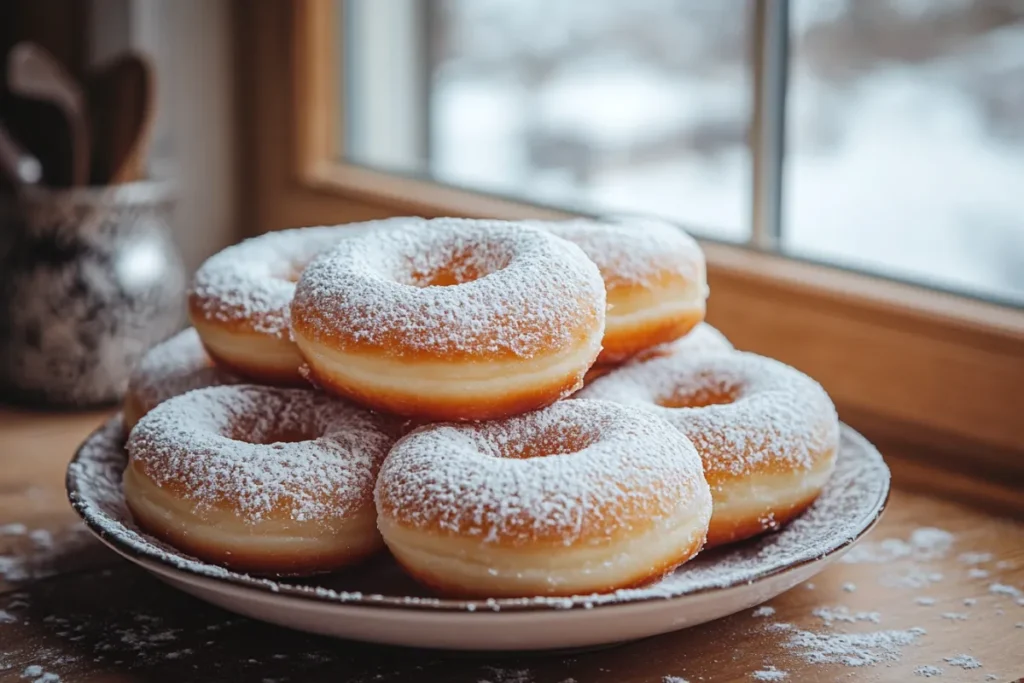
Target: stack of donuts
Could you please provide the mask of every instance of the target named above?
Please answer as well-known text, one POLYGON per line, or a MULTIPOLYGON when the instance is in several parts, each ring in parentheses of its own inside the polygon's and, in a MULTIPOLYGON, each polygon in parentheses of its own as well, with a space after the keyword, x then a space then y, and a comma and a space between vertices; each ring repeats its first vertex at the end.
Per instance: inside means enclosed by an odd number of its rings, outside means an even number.
POLYGON ((125 500, 143 530, 201 560, 260 575, 296 576, 337 570, 387 550, 410 575, 443 595, 487 597, 588 594, 648 583, 710 547, 741 541, 786 524, 815 501, 831 472, 839 440, 834 405, 817 382, 781 362, 734 350, 724 336, 703 322, 708 292, 703 254, 695 241, 673 225, 643 220, 538 222, 400 218, 361 224, 280 231, 248 240, 211 257, 195 274, 187 301, 193 326, 151 350, 135 371, 123 408, 129 462, 124 474, 125 500))

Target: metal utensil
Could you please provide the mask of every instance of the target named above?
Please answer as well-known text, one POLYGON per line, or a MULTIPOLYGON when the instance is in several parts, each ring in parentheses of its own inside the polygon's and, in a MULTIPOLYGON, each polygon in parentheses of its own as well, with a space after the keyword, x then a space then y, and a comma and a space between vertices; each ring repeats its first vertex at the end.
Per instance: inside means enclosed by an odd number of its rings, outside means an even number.
POLYGON ((90 150, 88 116, 82 89, 49 52, 34 43, 23 42, 15 45, 9 52, 7 80, 10 91, 16 96, 53 103, 62 113, 70 131, 72 152, 70 183, 75 186, 89 184, 90 150))

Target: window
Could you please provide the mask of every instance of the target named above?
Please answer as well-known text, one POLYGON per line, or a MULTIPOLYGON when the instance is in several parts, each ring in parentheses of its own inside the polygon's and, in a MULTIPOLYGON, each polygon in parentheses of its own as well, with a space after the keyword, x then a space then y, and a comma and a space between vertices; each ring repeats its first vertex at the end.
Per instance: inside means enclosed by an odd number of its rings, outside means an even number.
POLYGON ((750 166, 747 138, 751 108, 747 0, 635 0, 624 13, 621 0, 430 0, 341 0, 341 18, 347 37, 344 101, 348 104, 344 147, 351 161, 394 171, 424 174, 441 182, 590 213, 637 212, 660 214, 722 239, 745 240, 749 232, 750 166), (387 42, 375 29, 397 35, 401 38, 387 42))
POLYGON ((343 151, 355 163, 586 213, 635 212, 662 215, 708 237, 745 242, 760 221, 760 243, 800 256, 1024 304, 1024 193, 1015 189, 1024 181, 1024 6, 1011 0, 794 0, 757 3, 746 0, 638 0, 625 5, 619 0, 338 0, 345 43, 343 151))
POLYGON ((1024 303, 1024 2, 994 0, 796 0, 792 4, 792 50, 789 76, 782 241, 787 251, 973 294, 1024 303))
MULTIPOLYGON (((1020 419, 1019 387, 1024 386, 1024 310, 984 299, 1013 300, 1019 248, 1013 246, 1010 201, 1017 196, 1012 125, 1020 123, 1019 76, 1021 4, 1015 0, 636 0, 549 0, 540 20, 537 0, 295 0, 234 4, 239 70, 242 223, 252 232, 405 214, 510 217, 560 217, 572 212, 658 213, 681 222, 703 239, 711 291, 707 318, 738 346, 791 363, 819 380, 833 396, 842 417, 874 438, 958 469, 986 469, 997 476, 1024 478, 1024 424, 1020 419), (880 102, 901 102, 908 82, 926 79, 959 124, 931 129, 936 144, 915 147, 916 164, 899 172, 923 174, 932 165, 952 165, 948 173, 892 181, 893 157, 850 156, 846 141, 862 142, 866 86, 897 85, 880 102), (929 198, 960 208, 956 230, 975 232, 955 254, 975 269, 974 279, 933 255, 938 227, 915 227, 914 239, 892 236, 921 209, 929 198), (503 65, 510 47, 494 35, 530 35, 545 51, 545 68, 503 65), (957 109, 947 102, 982 87, 984 78, 961 74, 1002 74, 984 97, 971 95, 957 109), (913 10, 927 28, 917 35, 878 33, 914 24, 899 17, 913 10), (550 54, 568 34, 579 47, 552 63, 550 54), (677 84, 700 89, 701 106, 675 107, 690 101, 677 84), (958 141, 957 165, 937 147, 948 139, 958 141), (528 143, 528 135, 569 140, 565 145, 528 143), (853 172, 864 174, 856 196, 845 193, 853 172), (639 42, 621 36, 643 30, 653 37, 639 42), (623 75, 628 66, 645 75, 635 83, 623 75), (987 110, 976 130, 962 122, 987 110), (630 97, 609 98, 607 83, 630 97), (548 88, 523 86, 538 75, 548 88), (992 252, 970 262, 971 249, 992 252), (883 228, 863 223, 889 217, 883 228), (720 131, 707 122, 729 121, 720 131)), ((900 141, 920 114, 908 106, 880 119, 896 128, 876 148, 900 141)))

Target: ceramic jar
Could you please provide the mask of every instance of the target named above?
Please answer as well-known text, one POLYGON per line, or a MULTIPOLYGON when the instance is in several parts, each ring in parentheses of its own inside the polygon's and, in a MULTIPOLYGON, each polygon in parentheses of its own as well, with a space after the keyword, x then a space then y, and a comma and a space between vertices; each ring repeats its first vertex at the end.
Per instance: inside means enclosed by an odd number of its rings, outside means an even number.
POLYGON ((184 318, 185 270, 170 237, 170 223, 174 202, 173 187, 163 182, 145 181, 113 186, 64 189, 30 187, 4 202, 0 217, 0 397, 10 401, 56 406, 79 407, 106 404, 121 398, 130 372, 145 350, 181 328, 184 318))

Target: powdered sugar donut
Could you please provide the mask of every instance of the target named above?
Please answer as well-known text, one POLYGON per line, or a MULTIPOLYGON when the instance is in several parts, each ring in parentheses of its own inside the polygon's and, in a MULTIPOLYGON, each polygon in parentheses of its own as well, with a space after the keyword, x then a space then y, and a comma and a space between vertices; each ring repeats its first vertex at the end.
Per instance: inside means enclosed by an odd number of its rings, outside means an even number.
POLYGON ((797 370, 772 359, 748 353, 735 352, 698 355, 677 354, 629 364, 595 381, 577 395, 582 398, 611 400, 645 408, 674 425, 693 442, 701 456, 715 503, 708 535, 708 547, 739 540, 785 524, 809 506, 819 494, 832 471, 838 446, 838 420, 832 401, 817 382, 797 370))
POLYGON ((292 331, 314 381, 326 389, 377 409, 408 416, 441 420, 490 419, 538 408, 576 390, 599 351, 604 327, 605 293, 599 271, 578 247, 543 230, 510 222, 445 218, 371 233, 347 241, 311 263, 299 280, 292 306, 292 331))
POLYGON ((734 348, 725 335, 716 328, 705 322, 701 322, 684 336, 674 341, 652 347, 640 352, 629 361, 637 362, 663 356, 704 354, 716 352, 729 351, 734 348))
POLYGON ((162 403, 139 421, 128 440, 129 463, 124 474, 124 497, 137 523, 150 534, 206 561, 258 574, 295 575, 331 570, 360 560, 383 547, 377 528, 372 492, 378 469, 393 441, 379 417, 311 390, 283 389, 240 385, 200 389, 162 403))
MULTIPOLYGON (((212 256, 196 272, 188 294, 189 316, 210 355, 220 364, 244 376, 263 383, 302 386, 305 382, 298 370, 303 361, 289 335, 289 306, 295 290, 295 282, 306 265, 317 255, 347 238, 392 224, 394 219, 347 225, 300 228, 273 232, 243 241, 212 256)), ((410 218, 400 220, 406 223, 418 220, 410 218)))
POLYGON ((397 442, 381 470, 375 495, 381 533, 394 556, 415 578, 447 595, 494 597, 585 594, 641 584, 659 577, 695 555, 702 548, 711 512, 711 499, 698 456, 692 445, 661 420, 645 411, 599 401, 564 401, 535 412, 503 420, 472 424, 435 424, 418 429, 397 442))
MULTIPOLYGON (((659 345, 640 352, 628 362, 637 362, 656 357, 680 354, 685 355, 712 353, 732 350, 733 346, 721 332, 707 323, 701 322, 684 336, 674 341, 659 345)), ((598 378, 611 372, 621 366, 606 364, 595 364, 587 373, 584 384, 589 384, 598 378)))
POLYGON ((216 367, 204 349, 197 333, 193 328, 189 328, 155 346, 146 353, 131 374, 123 406, 123 419, 126 436, 142 416, 164 401, 197 388, 242 383, 242 379, 231 373, 216 367))
POLYGON ((619 363, 644 349, 679 338, 704 319, 707 294, 705 257, 697 242, 680 229, 665 222, 641 219, 624 219, 614 222, 577 219, 541 224, 555 234, 578 245, 599 268, 607 290, 608 313, 599 364, 619 363))

